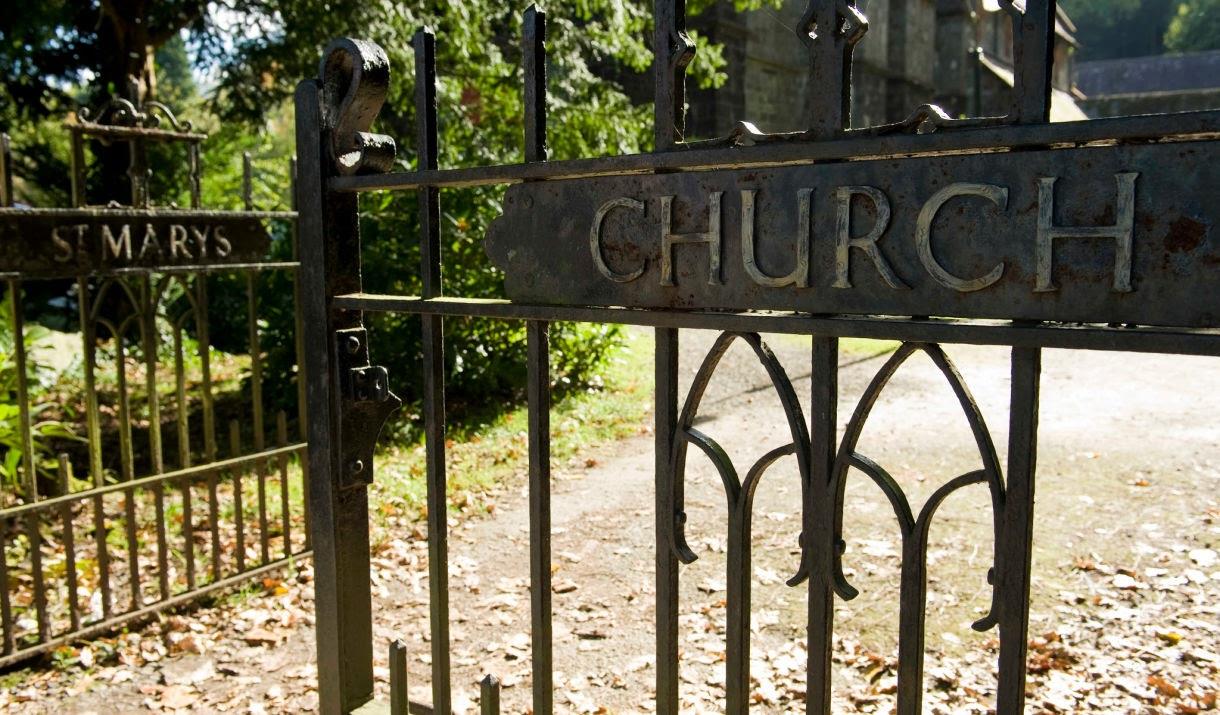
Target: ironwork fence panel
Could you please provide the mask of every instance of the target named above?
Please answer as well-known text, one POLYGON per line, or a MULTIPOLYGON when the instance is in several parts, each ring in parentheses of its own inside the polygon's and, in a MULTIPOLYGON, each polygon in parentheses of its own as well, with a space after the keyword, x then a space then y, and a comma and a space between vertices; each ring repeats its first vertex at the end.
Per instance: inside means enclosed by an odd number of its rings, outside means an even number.
POLYGON ((6 403, 19 411, 4 420, 18 438, 5 445, 9 477, 0 490, 0 668, 178 606, 271 571, 310 554, 305 474, 297 464, 306 446, 291 433, 285 411, 268 414, 263 394, 264 326, 259 304, 260 287, 276 276, 296 284, 297 261, 272 258, 269 230, 295 243, 295 210, 254 210, 252 158, 243 156, 243 211, 217 211, 200 208, 200 134, 161 105, 114 100, 95 117, 85 110, 71 123, 72 208, 14 206, 10 139, 4 135, 0 211, 0 275, 7 287, 6 329, 12 340, 6 403), (131 206, 87 206, 85 202, 86 140, 127 145, 130 153, 131 206), (148 189, 152 173, 146 143, 171 142, 187 145, 189 207, 154 206, 148 189), (248 366, 213 348, 209 284, 223 286, 244 316, 220 316, 244 324, 248 366), (49 349, 32 340, 26 318, 31 292, 42 296, 49 291, 75 310, 59 340, 49 349), (29 390, 47 351, 75 382, 39 399, 29 390), (234 402, 236 380, 249 389, 234 402))
MULTIPOLYGON (((367 494, 377 430, 397 404, 384 369, 372 365, 362 323, 364 311, 413 312, 422 322, 430 584, 431 704, 407 703, 405 645, 390 645, 392 712, 449 712, 454 701, 449 669, 443 321, 453 315, 526 321, 528 334, 530 568, 533 712, 553 711, 550 570, 548 323, 559 319, 655 327, 656 551, 656 709, 675 714, 679 708, 678 586, 683 564, 697 557, 684 540, 684 472, 690 445, 702 451, 721 474, 729 502, 725 708, 735 714, 749 709, 750 518, 753 489, 772 462, 794 455, 802 483, 801 559, 789 586, 804 588, 808 604, 806 711, 830 713, 835 602, 856 597, 842 564, 845 482, 854 470, 875 483, 892 505, 903 536, 897 712, 909 715, 922 710, 927 537, 936 509, 956 490, 979 484, 989 493, 994 539, 990 611, 973 625, 999 631, 996 711, 1013 715, 1024 709, 1041 348, 1052 347, 1219 355, 1220 313, 1200 296, 1220 285, 1216 243, 1180 241, 1174 226, 1212 226, 1220 111, 1049 124, 1055 1, 1001 2, 1013 22, 1014 88, 1006 116, 952 119, 933 106, 919 107, 905 123, 850 129, 851 57, 869 22, 853 0, 811 0, 798 30, 807 42, 813 101, 804 132, 769 136, 744 123, 732 136, 709 142, 683 141, 684 71, 693 54, 681 0, 654 2, 655 149, 650 154, 547 162, 544 16, 533 6, 524 15, 525 164, 441 170, 437 162, 435 37, 425 29, 414 36, 418 167, 389 173, 394 141, 369 131, 385 97, 390 68, 384 51, 367 41, 338 39, 324 52, 319 79, 301 82, 296 95, 302 273, 311 412, 309 448, 315 536, 319 675, 322 712, 350 712, 373 697, 367 494), (857 450, 857 440, 895 370, 916 353, 931 358, 972 428, 979 467, 941 485, 918 513, 885 467, 857 450), (694 426, 704 389, 728 346, 739 339, 754 350, 781 401, 789 431, 785 439, 741 476, 721 446, 694 426), (438 212, 441 189, 512 184, 486 240, 488 256, 505 271, 507 299, 442 294, 438 212), (358 193, 377 190, 416 191, 420 202, 423 292, 417 296, 367 294, 361 287, 358 193), (1002 463, 981 412, 941 342, 1011 346, 1008 461, 1002 463), (838 438, 837 355, 841 337, 886 338, 903 344, 878 372, 838 438), (763 332, 811 334, 812 389, 806 403, 758 335, 763 332), (680 328, 722 330, 681 404, 677 382, 680 328), (950 200, 970 210, 940 212, 950 200)), ((481 685, 484 713, 499 711, 498 682, 489 676, 481 685)))

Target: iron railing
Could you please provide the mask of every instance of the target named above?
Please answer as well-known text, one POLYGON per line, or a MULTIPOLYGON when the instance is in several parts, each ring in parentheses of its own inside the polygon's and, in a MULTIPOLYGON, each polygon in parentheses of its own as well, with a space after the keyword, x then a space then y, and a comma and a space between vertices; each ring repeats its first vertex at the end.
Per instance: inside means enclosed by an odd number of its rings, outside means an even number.
MULTIPOLYGON (((1024 712, 1040 366, 1043 347, 1220 355, 1216 314, 1183 289, 1214 291, 1220 276, 1208 263, 1163 259, 1165 222, 1197 215, 1220 183, 1214 167, 1220 111, 1049 125, 1055 1, 1001 2, 1013 21, 1015 86, 1007 115, 954 120, 932 107, 919 108, 907 123, 849 129, 851 55, 868 22, 852 0, 811 0, 799 30, 808 40, 811 86, 816 90, 805 133, 766 135, 747 127, 722 141, 683 143, 684 71, 693 53, 680 0, 654 3, 655 150, 641 155, 547 162, 544 15, 531 7, 524 17, 525 164, 439 169, 434 36, 424 29, 414 36, 417 168, 388 173, 394 142, 369 130, 388 88, 389 63, 382 49, 361 40, 338 40, 325 51, 319 78, 300 83, 296 97, 302 273, 311 406, 309 442, 314 529, 319 683, 322 712, 353 712, 374 693, 367 492, 376 430, 396 404, 383 370, 371 366, 361 318, 364 310, 418 314, 422 321, 432 703, 407 702, 405 645, 390 645, 391 711, 451 712, 443 323, 451 315, 526 321, 528 340, 529 474, 532 712, 553 713, 550 529, 548 324, 556 319, 655 326, 656 711, 675 714, 679 708, 679 581, 682 565, 695 558, 684 537, 683 481, 689 444, 706 454, 724 481, 729 510, 725 704, 727 713, 744 713, 750 704, 750 514, 752 489, 771 462, 794 454, 801 472, 802 500, 801 566, 789 584, 805 588, 807 600, 806 712, 830 713, 835 600, 856 596, 842 566, 844 488, 849 473, 861 473, 878 486, 893 506, 903 536, 897 712, 910 715, 922 709, 927 532, 938 505, 955 490, 978 484, 987 488, 995 535, 990 610, 974 626, 999 631, 996 710, 1006 715, 1024 712), (916 514, 902 488, 881 465, 857 451, 857 439, 895 369, 920 352, 932 358, 970 424, 980 459, 978 469, 947 481, 916 514), (729 343, 745 340, 765 367, 783 406, 788 427, 781 442, 742 477, 717 442, 693 427, 703 390, 729 343), (813 209, 808 283, 765 274, 748 248, 742 270, 722 268, 717 251, 734 256, 733 227, 744 236, 741 218, 719 219, 721 191, 776 185, 789 197, 805 186, 838 201, 839 210, 813 209), (505 270, 508 299, 442 294, 439 191, 481 185, 509 185, 504 213, 488 234, 488 254, 505 270), (366 294, 361 288, 358 194, 376 190, 417 192, 423 292, 418 296, 366 294), (980 411, 940 342, 1010 346, 1011 370, 1007 463, 1002 463, 980 411), (885 338, 903 343, 870 384, 838 439, 838 340, 845 337, 885 338), (949 273, 930 246, 932 225, 947 188, 1006 210, 993 224, 941 215, 941 233, 975 241, 978 255, 954 256, 960 276, 949 273), (759 339, 760 332, 812 335, 812 390, 803 408, 784 369, 759 339), (681 327, 723 331, 679 410, 678 344, 681 327), (599 222, 611 208, 622 212, 626 237, 649 237, 636 253, 600 256, 599 222), (709 226, 705 232, 674 233, 670 210, 675 199, 708 207, 687 212, 681 223, 709 226), (1099 174, 1069 196, 1055 189, 1055 176, 1088 168, 1099 174), (1055 240, 1091 239, 1103 254, 1054 253, 1055 240), (691 245, 674 274, 666 267, 678 243, 691 245), (851 229, 857 213, 881 227, 866 235, 851 229), (910 244, 878 239, 892 218, 892 234, 915 235, 910 244), (891 214, 884 186, 907 201, 891 214), (590 222, 570 228, 585 209, 590 222)), ((770 235, 791 235, 798 223, 761 208, 757 219, 770 235)), ((481 683, 483 713, 499 711, 498 683, 490 677, 481 683)), ((763 265, 792 264, 791 255, 771 248, 763 265)))
MULTIPOLYGON (((14 478, 0 489, 0 668, 189 603, 203 596, 274 570, 310 554, 305 472, 298 464, 306 446, 291 433, 286 412, 268 413, 263 393, 264 350, 260 288, 276 273, 296 284, 295 250, 286 261, 265 254, 266 227, 275 226, 283 241, 295 241, 295 210, 255 211, 253 161, 243 155, 243 211, 205 211, 201 207, 200 135, 157 102, 141 107, 115 99, 95 117, 83 110, 67 127, 71 135, 72 208, 44 209, 14 205, 10 138, 2 137, 0 225, 5 232, 5 280, 9 312, 3 318, 12 337, 12 392, 5 399, 20 410, 7 421, 19 438, 5 453, 19 457, 14 478), (130 149, 131 207, 91 207, 85 202, 86 140, 128 144, 130 149), (153 207, 149 191, 150 168, 146 143, 173 142, 187 146, 189 208, 153 207), (74 326, 49 348, 30 342, 26 317, 30 293, 44 294, 51 285, 75 304, 74 326), (244 306, 247 365, 212 348, 209 284, 235 291, 229 302, 244 306), (57 351, 59 368, 80 373, 52 394, 38 398, 29 389, 44 351, 57 351), (39 428, 50 415, 76 438, 40 439, 39 428), (214 225, 262 235, 248 251, 214 225), (35 256, 40 243, 59 252, 48 260, 35 256), (144 260, 149 239, 139 231, 154 232, 155 254, 144 260), (103 260, 85 243, 101 240, 103 260), (68 448, 56 460, 55 445, 68 448), (219 376, 217 358, 228 363, 219 376)), ((294 420, 303 425, 304 399, 294 420)))

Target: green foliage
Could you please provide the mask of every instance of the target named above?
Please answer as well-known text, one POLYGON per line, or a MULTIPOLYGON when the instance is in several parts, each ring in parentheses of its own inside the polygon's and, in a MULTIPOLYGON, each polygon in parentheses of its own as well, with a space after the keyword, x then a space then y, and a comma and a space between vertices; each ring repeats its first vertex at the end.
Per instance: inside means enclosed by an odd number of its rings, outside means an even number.
MULTIPOLYGON (((18 400, 20 375, 16 363, 17 341, 10 318, 12 314, 11 299, 7 297, 0 301, 0 486, 12 493, 17 493, 24 471, 25 446, 22 433, 21 408, 18 400)), ((39 419, 39 415, 47 411, 52 405, 45 400, 57 377, 55 372, 37 361, 37 345, 50 331, 35 324, 26 328, 23 342, 27 356, 26 390, 30 404, 31 437, 33 446, 35 467, 40 473, 49 474, 55 465, 54 455, 49 452, 46 442, 53 439, 75 439, 76 435, 68 424, 52 419, 39 419)))
MULTIPOLYGON (((142 16, 99 19, 100 3, 30 3, 0 20, 0 61, 11 61, 2 86, 9 98, 23 97, 21 111, 0 109, 0 126, 19 125, 25 140, 43 134, 36 121, 54 121, 76 102, 117 89, 114 78, 143 71, 142 53, 155 49, 155 97, 168 102, 212 136, 204 146, 204 206, 239 209, 242 151, 261 156, 256 201, 260 208, 283 207, 292 133, 287 101, 297 80, 316 75, 321 48, 334 36, 349 35, 378 41, 388 52, 394 69, 388 99, 376 129, 398 140, 400 169, 414 166, 413 51, 407 39, 422 25, 437 31, 442 167, 521 162, 523 129, 520 24, 525 5, 427 0, 405 3, 388 0, 239 0, 219 6, 173 1, 141 6, 142 16), (145 34, 143 44, 128 49, 137 58, 118 69, 106 60, 123 28, 145 34), (198 93, 191 64, 219 80, 206 104, 198 93), (87 91, 78 90, 91 76, 102 80, 87 91)), ((650 84, 652 3, 641 0, 565 0, 548 3, 549 157, 563 159, 648 151, 651 141, 651 108, 630 98, 650 84)), ((525 342, 521 324, 469 319, 446 322, 446 372, 452 402, 487 404, 516 395, 524 384, 525 342)), ((501 296, 502 279, 483 254, 482 237, 501 206, 502 189, 447 191, 442 198, 446 293, 475 297, 501 296)), ((363 197, 365 290, 411 294, 420 291, 416 199, 412 194, 363 197)), ((288 276, 271 272, 259 277, 258 295, 265 362, 265 394, 285 408, 294 396, 292 287, 288 276)), ((553 380, 561 386, 587 384, 620 338, 613 327, 560 324, 552 326, 553 380)), ((409 400, 418 394, 420 338, 418 318, 388 315, 370 317, 374 358, 394 369, 395 388, 409 400)), ((245 279, 216 276, 208 279, 213 346, 235 352, 248 350, 245 279)), ((47 146, 40 160, 19 148, 29 191, 49 205, 66 198, 66 146, 47 146)), ((186 204, 185 155, 180 146, 155 149, 152 193, 159 203, 186 204)), ((688 75, 703 88, 724 83, 722 47, 696 37, 699 47, 688 75)), ((95 188, 113 184, 116 161, 89 177, 95 188)), ((279 226, 273 250, 277 258, 290 258, 287 232, 279 226)), ((779 0, 734 0, 739 9, 775 3, 779 0)), ((692 0, 691 14, 710 8, 711 0, 692 0)))
POLYGON ((1174 52, 1186 52, 1212 50, 1220 47, 1220 0, 1190 0, 1179 3, 1165 35, 1166 48, 1174 52))
MULTIPOLYGON (((520 7, 470 3, 359 4, 339 10, 304 2, 284 9, 277 32, 256 34, 240 43, 237 55, 215 55, 223 79, 214 109, 232 119, 258 119, 269 104, 286 96, 297 78, 315 75, 320 47, 334 35, 351 34, 377 40, 389 53, 394 73, 378 129, 398 139, 400 166, 414 166, 413 50, 405 40, 424 24, 435 28, 438 40, 438 99, 442 166, 469 166, 522 161, 523 125, 521 98, 520 7)), ((650 69, 651 3, 608 0, 579 0, 548 4, 549 157, 560 159, 647 151, 651 138, 651 108, 634 104, 622 83, 650 69)), ((517 396, 525 381, 525 338, 521 324, 471 319, 446 321, 446 376, 451 406, 484 405, 517 396)), ((363 197, 364 286, 367 291, 417 294, 420 290, 416 197, 411 193, 363 197)), ((476 297, 501 296, 502 278, 482 253, 482 236, 500 209, 501 189, 446 191, 441 198, 445 293, 476 297)), ((557 324, 552 326, 553 378, 560 387, 585 385, 620 339, 617 329, 604 326, 557 324)), ((409 403, 421 394, 419 320, 409 315, 367 316, 375 360, 392 366, 395 388, 409 403)), ((690 74, 703 86, 714 86, 724 81, 720 47, 701 44, 690 74)), ((287 349, 268 355, 267 380, 283 381, 291 364, 287 349)), ((292 395, 291 389, 268 389, 268 394, 292 395)))

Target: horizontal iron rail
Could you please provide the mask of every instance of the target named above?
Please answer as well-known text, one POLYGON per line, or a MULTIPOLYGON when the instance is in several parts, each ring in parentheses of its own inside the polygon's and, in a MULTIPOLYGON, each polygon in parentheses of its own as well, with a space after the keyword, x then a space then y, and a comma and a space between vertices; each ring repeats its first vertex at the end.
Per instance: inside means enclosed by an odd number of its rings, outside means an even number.
POLYGON ((349 294, 334 297, 334 309, 443 315, 444 316, 630 324, 643 326, 717 330, 735 332, 762 332, 884 339, 917 342, 1102 350, 1220 356, 1220 330, 1133 327, 1129 328, 1073 324, 1029 324, 1006 321, 867 316, 826 316, 809 314, 753 311, 747 312, 683 311, 630 308, 584 307, 522 304, 500 299, 480 299, 449 297, 425 299, 419 297, 371 294, 349 294))
POLYGON ((307 443, 297 443, 237 457, 230 458, 132 480, 109 484, 104 486, 49 498, 0 510, 0 520, 12 519, 28 513, 46 510, 71 502, 84 500, 111 493, 133 490, 180 479, 206 475, 217 472, 242 467, 251 463, 268 460, 284 455, 304 453, 307 447, 307 443))
MULTIPOLYGON (((95 271, 75 275, 75 277, 82 278, 123 275, 128 276, 136 276, 148 274, 188 274, 233 272, 248 270, 287 270, 296 271, 301 267, 298 261, 269 261, 264 262, 200 265, 186 265, 120 268, 95 271)), ((52 276, 30 276, 18 271, 0 272, 0 280, 21 279, 26 281, 49 280, 56 280, 61 278, 52 276)))
POLYGON ((30 217, 35 216, 74 218, 83 216, 109 218, 154 218, 181 217, 185 219, 234 218, 297 219, 297 211, 214 210, 162 207, 143 209, 125 207, 113 208, 102 206, 89 206, 77 208, 0 208, 0 220, 10 216, 30 217))
POLYGON ((694 171, 733 168, 748 168, 958 152, 1009 151, 1105 142, 1115 143, 1204 138, 1220 135, 1220 110, 1080 121, 1046 125, 1010 125, 953 129, 931 134, 852 137, 831 141, 798 141, 791 135, 780 136, 777 140, 746 148, 678 148, 667 152, 573 160, 334 177, 329 180, 329 189, 338 192, 360 192, 382 190, 409 190, 423 187, 462 188, 517 183, 536 180, 555 180, 674 171, 694 171))
POLYGON ((312 558, 312 550, 305 550, 263 565, 235 574, 140 608, 90 625, 0 657, 0 669, 53 650, 66 644, 95 637, 111 631, 120 626, 149 617, 163 611, 187 604, 209 593, 245 583, 250 579, 283 567, 295 561, 312 558))
POLYGON ((207 139, 209 135, 195 132, 186 132, 148 127, 128 127, 112 125, 102 125, 90 123, 70 123, 65 126, 69 131, 79 133, 83 135, 107 138, 132 139, 139 139, 159 141, 186 141, 196 143, 207 139))

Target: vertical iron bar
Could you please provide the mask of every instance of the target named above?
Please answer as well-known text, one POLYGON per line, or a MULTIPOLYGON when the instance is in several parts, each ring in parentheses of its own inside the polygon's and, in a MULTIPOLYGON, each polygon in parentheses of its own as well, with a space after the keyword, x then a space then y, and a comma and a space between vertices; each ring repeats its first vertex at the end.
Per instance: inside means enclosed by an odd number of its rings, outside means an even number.
POLYGON ((670 457, 677 423, 678 379, 678 329, 658 327, 655 331, 655 431, 656 573, 656 709, 658 715, 677 715, 679 699, 678 687, 679 679, 678 640, 679 588, 678 561, 671 547, 670 536, 676 515, 670 512, 670 505, 682 503, 682 485, 674 473, 670 457))
POLYGON ((488 674, 484 678, 480 683, 480 715, 500 715, 501 710, 500 701, 500 695, 501 683, 494 675, 488 674))
MULTIPOLYGON (((297 395, 298 437, 303 441, 308 438, 307 431, 308 420, 307 405, 307 379, 305 371, 305 333, 303 324, 304 312, 302 308, 300 259, 299 216, 291 221, 292 258, 297 264, 293 271, 295 350, 297 377, 297 395)), ((301 459, 300 464, 303 498, 303 518, 304 548, 308 550, 311 544, 309 484, 309 459, 301 459)), ((290 174, 292 188, 291 209, 295 212, 299 211, 298 196, 299 177, 297 156, 293 156, 290 162, 290 174)))
POLYGON ((207 484, 209 504, 209 514, 211 565, 212 582, 220 580, 222 571, 221 566, 220 536, 219 532, 220 510, 218 488, 218 473, 212 469, 207 476, 207 484))
POLYGON ((997 707, 998 715, 1019 715, 1024 712, 1031 556, 1033 524, 1041 359, 1041 348, 1015 347, 1012 351, 1010 418, 1007 478, 998 564, 999 572, 995 576, 1000 595, 999 631, 1000 635, 999 676, 997 707))
MULTIPOLYGON (((20 280, 8 280, 10 307, 18 407, 19 431, 21 441, 24 497, 28 504, 39 500, 37 485, 37 465, 35 456, 30 406, 29 402, 27 353, 24 338, 24 314, 22 286, 20 280)), ((34 598, 37 616, 39 642, 45 641, 48 636, 48 618, 41 550, 42 546, 40 516, 38 512, 30 512, 26 520, 27 538, 29 539, 34 598)))
MULTIPOLYGON (((120 465, 122 481, 129 482, 135 480, 132 451, 131 420, 126 371, 126 349, 121 329, 115 336, 116 375, 119 410, 120 465)), ((137 532, 136 489, 124 489, 124 501, 125 507, 124 518, 128 552, 127 556, 131 594, 131 610, 138 610, 143 604, 140 585, 139 549, 137 532)))
POLYGON ((654 112, 654 151, 662 151, 672 148, 674 144, 683 140, 685 107, 686 101, 684 79, 686 69, 694 55, 695 45, 686 34, 686 19, 685 0, 654 0, 654 61, 655 83, 654 112))
MULTIPOLYGON (((443 318, 436 314, 421 315, 423 339, 422 351, 424 372, 423 405, 426 456, 433 707, 436 712, 449 712, 451 708, 446 474, 445 451, 445 431, 443 318)), ((415 57, 415 90, 418 168, 424 170, 438 168, 438 135, 436 95, 435 37, 431 30, 425 28, 416 33, 413 40, 415 57)), ((440 238, 439 192, 434 186, 419 189, 422 297, 433 298, 442 295, 440 238)))
MULTIPOLYGON (((281 524, 283 543, 283 556, 287 557, 292 554, 291 533, 291 517, 289 483, 288 455, 282 453, 278 459, 279 481, 281 504, 281 524)), ((288 444, 286 415, 282 410, 277 413, 276 442, 278 447, 284 447, 288 444)))
POLYGON ((1049 123, 1051 98, 1057 0, 1026 0, 1024 12, 1010 8, 1013 19, 1014 86, 1012 96, 1012 108, 1010 118, 1017 124, 1049 123))
POLYGON ((750 660, 751 566, 750 541, 750 514, 745 510, 750 500, 743 495, 729 507, 726 567, 726 669, 726 713, 733 715, 743 715, 749 711, 750 660))
POLYGON ((551 564, 550 435, 549 324, 544 321, 528 321, 527 326, 528 360, 528 404, 531 592, 531 620, 533 683, 533 712, 542 715, 553 712, 553 662, 551 564))
POLYGON ((12 171, 11 139, 7 133, 0 133, 0 207, 9 207, 14 206, 12 171))
MULTIPOLYGON (((189 407, 186 388, 182 325, 176 324, 173 331, 176 390, 176 415, 178 443, 178 461, 180 469, 187 469, 191 464, 189 428, 189 407)), ((183 479, 181 484, 183 511, 183 548, 186 576, 187 590, 195 589, 195 561, 192 487, 194 478, 188 477, 183 479)))
MULTIPOLYGON (((82 339, 83 374, 84 378, 87 439, 90 480, 94 488, 104 486, 105 477, 102 464, 100 424, 96 386, 96 323, 92 317, 88 279, 82 276, 78 280, 78 308, 82 339)), ((97 564, 102 601, 102 619, 108 619, 111 613, 112 603, 109 579, 109 556, 106 537, 105 508, 103 495, 96 495, 93 500, 94 522, 94 534, 97 556, 97 564)))
POLYGON ((7 542, 8 520, 0 517, 0 623, 3 627, 3 640, 0 652, 6 655, 12 653, 15 648, 15 641, 14 624, 12 615, 7 557, 7 542))
POLYGON ((257 319, 258 305, 256 271, 246 271, 247 308, 248 314, 248 335, 251 364, 251 394, 253 425, 253 446, 256 451, 263 451, 265 444, 265 437, 262 386, 262 359, 260 334, 257 319))
MULTIPOLYGON (((545 321, 527 321, 527 383, 529 460, 532 686, 533 712, 542 715, 553 713, 553 653, 551 563, 550 440, 549 323, 545 321)), ((532 4, 524 13, 522 43, 524 81, 524 155, 527 162, 546 161, 547 106, 545 13, 532 4)))
POLYGON ((812 139, 825 140, 839 135, 850 125, 851 111, 851 74, 854 46, 867 28, 867 23, 857 9, 855 0, 810 0, 797 30, 809 49, 810 66, 809 79, 811 109, 809 133, 812 139))
POLYGON ((331 119, 343 98, 330 96, 319 79, 300 82, 295 97, 298 162, 297 202, 300 261, 299 275, 308 401, 309 470, 302 475, 308 486, 310 539, 314 551, 316 628, 320 711, 327 714, 348 712, 370 700, 373 693, 371 598, 367 490, 361 487, 341 489, 341 447, 337 440, 342 412, 334 345, 334 331, 362 325, 358 312, 332 312, 331 297, 361 290, 358 196, 328 192, 325 183, 337 171, 329 153, 333 127, 324 124, 322 107, 325 99, 331 119))
POLYGON ((83 135, 78 131, 71 131, 71 180, 72 206, 78 208, 86 205, 86 173, 83 135))
POLYGON ((8 289, 11 311, 10 316, 13 338, 14 364, 16 383, 16 396, 19 412, 19 433, 22 456, 24 499, 28 502, 38 501, 37 479, 28 389, 28 367, 27 350, 24 340, 24 317, 22 284, 19 280, 8 280, 8 289))
POLYGON ((547 86, 546 63, 546 15, 534 3, 524 13, 522 44, 524 81, 524 153, 526 162, 546 161, 547 157, 547 86))
MULTIPOLYGON (((261 344, 257 316, 258 307, 256 271, 246 271, 246 280, 249 341, 249 348, 251 360, 251 395, 253 415, 253 447, 256 452, 263 452, 265 445, 265 430, 262 391, 262 365, 261 344)), ((261 461, 256 464, 260 547, 262 563, 268 563, 270 549, 267 535, 268 525, 266 506, 266 490, 267 464, 261 461)))
MULTIPOLYGON (((67 583, 67 597, 70 627, 73 632, 81 627, 78 591, 78 581, 76 569, 75 538, 72 516, 72 503, 66 500, 61 507, 61 517, 63 532, 62 542, 65 555, 65 572, 67 583)), ((66 454, 60 454, 58 458, 58 472, 61 494, 68 495, 71 490, 71 464, 66 454)))
MULTIPOLYGON (((142 294, 143 312, 141 329, 145 364, 146 395, 148 408, 149 430, 150 467, 153 474, 162 474, 164 466, 159 399, 157 391, 157 331, 156 319, 158 294, 153 290, 151 274, 145 274, 142 283, 142 294)), ((164 482, 158 481, 153 486, 157 544, 158 576, 161 597, 164 601, 170 597, 168 550, 164 506, 164 482)))
POLYGON ((42 541, 40 517, 35 511, 27 515, 26 526, 31 558, 31 572, 34 590, 34 600, 37 619, 38 642, 45 642, 49 636, 49 617, 47 603, 47 598, 42 560, 42 541))
MULTIPOLYGON (((678 329, 658 327, 655 331, 655 395, 656 621, 656 708, 658 715, 675 715, 678 711, 678 625, 679 585, 678 562, 672 551, 669 537, 675 515, 669 512, 669 504, 681 503, 682 486, 673 473, 670 457, 677 421, 678 329)), ((654 0, 654 151, 668 151, 683 138, 685 105, 684 73, 694 53, 694 45, 685 34, 685 0, 654 0)))
POLYGON ((131 184, 131 198, 132 206, 138 208, 148 208, 151 202, 150 189, 150 181, 151 171, 148 164, 147 155, 147 147, 143 138, 133 138, 128 140, 130 156, 130 164, 128 172, 131 184))
POLYGON ((834 501, 831 480, 837 447, 837 420, 838 338, 813 335, 811 354, 810 437, 810 482, 806 488, 803 519, 802 544, 804 560, 808 570, 807 668, 806 713, 831 715, 831 679, 834 594, 832 575, 834 549, 838 548, 834 534, 834 501))
POLYGON ((903 533, 900 595, 898 668, 896 697, 897 701, 896 715, 919 715, 922 711, 926 609, 926 550, 921 540, 914 531, 903 533))
POLYGON ((407 652, 407 645, 401 640, 395 640, 390 644, 389 653, 390 687, 390 703, 391 715, 409 715, 409 698, 407 652))
MULTIPOLYGON (((233 485, 233 505, 235 524, 235 546, 236 568, 239 573, 245 571, 245 542, 242 467, 238 466, 232 469, 233 485)), ((231 458, 239 456, 241 451, 239 423, 235 420, 229 422, 229 450, 231 458)))
POLYGON ((243 206, 246 211, 254 211, 252 168, 252 162, 250 152, 243 152, 242 159, 242 194, 243 206))
POLYGON ((206 461, 217 461, 217 446, 215 417, 210 364, 210 331, 208 285, 208 274, 201 273, 196 276, 196 288, 195 315, 201 372, 201 396, 204 439, 204 454, 206 461))
POLYGON ((176 423, 178 447, 178 462, 180 470, 191 466, 189 423, 189 406, 186 388, 185 363, 183 349, 183 333, 181 325, 175 325, 173 334, 174 342, 174 360, 176 399, 176 423))
POLYGON ((190 202, 191 208, 196 209, 201 208, 201 174, 200 147, 198 142, 192 141, 189 145, 189 164, 190 202))

